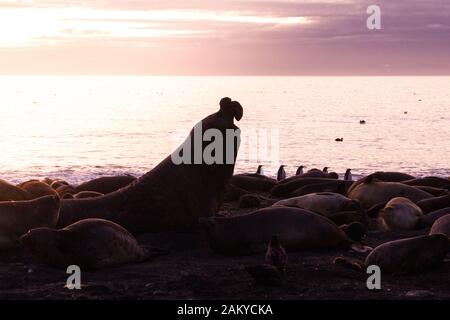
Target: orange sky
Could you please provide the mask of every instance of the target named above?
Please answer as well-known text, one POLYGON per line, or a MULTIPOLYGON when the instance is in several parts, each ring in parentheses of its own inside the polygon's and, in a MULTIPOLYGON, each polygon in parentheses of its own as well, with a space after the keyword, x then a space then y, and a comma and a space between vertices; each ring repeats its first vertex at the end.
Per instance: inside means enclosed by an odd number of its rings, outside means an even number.
POLYGON ((360 0, 202 0, 166 0, 162 1, 122 0, 34 0, 0 0, 0 74, 128 74, 231 75, 362 74, 450 74, 450 2, 442 0, 421 1, 417 0, 377 1, 382 10, 382 30, 370 31, 366 29, 366 7, 374 1, 360 0))

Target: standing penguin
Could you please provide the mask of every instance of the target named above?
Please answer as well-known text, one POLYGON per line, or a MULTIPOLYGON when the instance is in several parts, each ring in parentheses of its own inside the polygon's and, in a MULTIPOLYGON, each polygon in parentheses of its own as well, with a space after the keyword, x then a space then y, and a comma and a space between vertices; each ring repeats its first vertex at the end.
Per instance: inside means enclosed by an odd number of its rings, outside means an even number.
POLYGON ((256 173, 256 174, 263 175, 264 175, 263 165, 258 165, 258 167, 256 173))
POLYGON ((324 167, 323 170, 323 172, 328 173, 328 171, 329 167, 324 167))
POLYGON ((296 172, 296 175, 300 175, 304 174, 304 173, 303 169, 306 168, 302 165, 300 166, 299 166, 296 172))
POLYGON ((277 268, 280 272, 284 272, 288 261, 288 257, 285 250, 281 245, 279 238, 277 235, 272 235, 271 240, 270 240, 266 254, 266 263, 267 263, 277 268))
POLYGON ((284 169, 285 166, 283 165, 281 165, 278 171, 277 176, 277 181, 281 181, 285 179, 286 179, 286 173, 284 169))
POLYGON ((347 181, 353 181, 353 179, 351 171, 353 169, 347 169, 345 173, 344 180, 347 181))

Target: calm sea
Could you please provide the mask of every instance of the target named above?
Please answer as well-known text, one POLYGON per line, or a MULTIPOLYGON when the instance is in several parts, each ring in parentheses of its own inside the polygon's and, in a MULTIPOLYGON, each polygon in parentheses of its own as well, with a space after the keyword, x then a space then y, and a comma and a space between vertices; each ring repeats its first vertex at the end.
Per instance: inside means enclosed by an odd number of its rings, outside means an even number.
POLYGON ((288 174, 293 174, 298 165, 321 168, 327 166, 341 174, 348 168, 352 168, 355 175, 381 170, 397 170, 420 176, 429 175, 450 176, 450 77, 91 77, 77 76, 73 77, 0 77, 1 138, 0 143, 0 178, 13 182, 42 177, 59 177, 75 183, 102 175, 125 173, 140 175, 153 167, 179 144, 197 121, 218 109, 218 102, 221 97, 228 96, 241 102, 244 108, 244 117, 238 124, 243 132, 242 146, 236 167, 237 172, 254 171, 258 163, 266 164, 266 173, 275 174, 279 163, 285 164, 288 174), (254 141, 258 141, 258 148, 252 149, 254 141), (343 138, 344 142, 336 142, 335 138, 343 138))

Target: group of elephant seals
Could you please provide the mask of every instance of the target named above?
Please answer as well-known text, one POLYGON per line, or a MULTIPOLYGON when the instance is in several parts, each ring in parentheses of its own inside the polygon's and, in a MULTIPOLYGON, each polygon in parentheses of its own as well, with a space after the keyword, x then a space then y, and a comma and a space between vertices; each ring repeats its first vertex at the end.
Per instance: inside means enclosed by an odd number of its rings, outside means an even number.
POLYGON ((398 182, 388 182, 380 181, 370 175, 364 179, 361 183, 357 183, 357 185, 350 188, 347 194, 347 197, 359 200, 364 208, 369 208, 380 203, 386 203, 392 199, 398 197, 403 197, 408 199, 415 203, 422 200, 434 197, 428 193, 408 185, 398 182))
POLYGON ((369 266, 374 265, 378 266, 383 274, 389 274, 398 275, 414 273, 428 270, 435 267, 444 260, 450 249, 450 240, 445 234, 433 234, 397 240, 384 243, 375 248, 366 258, 364 262, 357 261, 353 261, 347 258, 339 257, 335 259, 335 263, 349 266, 358 270, 365 271, 369 266))
POLYGON ((220 110, 203 119, 200 124, 202 137, 207 129, 219 130, 223 137, 222 163, 209 164, 202 158, 199 164, 182 163, 178 164, 174 163, 173 158, 186 157, 183 153, 191 151, 187 156, 194 160, 198 152, 196 147, 200 143, 202 153, 212 142, 199 141, 194 126, 185 142, 171 155, 165 159, 153 169, 129 185, 112 193, 95 198, 62 200, 62 204, 58 226, 63 227, 80 220, 88 218, 100 218, 112 221, 124 227, 132 233, 138 233, 164 231, 188 231, 193 229, 199 217, 207 217, 216 214, 222 202, 227 184, 232 176, 235 161, 226 163, 229 158, 236 159, 239 140, 239 129, 234 123, 234 119, 239 121, 244 113, 242 107, 237 101, 233 101, 229 98, 223 98, 220 102, 220 110), (230 154, 229 146, 235 144, 231 151, 235 154, 230 154), (227 134, 227 130, 234 131, 232 135, 227 134))
POLYGON ((19 245, 18 241, 19 237, 31 229, 41 227, 55 227, 57 222, 60 206, 60 199, 56 196, 45 196, 37 199, 21 201, 10 201, 0 202, 0 248, 1 250, 15 247, 19 245))
POLYGON ((31 230, 20 238, 20 242, 29 250, 34 258, 40 262, 58 268, 66 268, 70 265, 77 265, 83 270, 96 270, 120 265, 130 263, 142 262, 156 255, 166 253, 162 250, 150 251, 145 248, 140 246, 134 237, 126 230, 122 227, 110 221, 99 219, 86 219, 59 230, 48 228, 38 228, 31 230))
POLYGON ((381 211, 380 216, 384 225, 388 229, 397 229, 410 230, 415 229, 418 225, 423 215, 421 208, 419 207, 410 200, 406 198, 397 197, 392 199, 391 199, 381 211))
POLYGON ((320 193, 313 193, 302 196, 281 200, 275 203, 274 206, 288 206, 301 208, 319 213, 325 216, 338 212, 347 211, 353 211, 357 210, 361 208, 359 201, 350 199, 340 194, 325 192, 320 193))
POLYGON ((218 217, 200 218, 199 223, 200 230, 205 236, 210 246, 215 252, 227 255, 243 255, 264 252, 273 234, 277 234, 283 247, 288 251, 296 251, 322 249, 352 249, 363 252, 369 249, 353 241, 338 227, 328 219, 318 214, 302 209, 287 207, 269 207, 244 215, 232 217, 218 217))

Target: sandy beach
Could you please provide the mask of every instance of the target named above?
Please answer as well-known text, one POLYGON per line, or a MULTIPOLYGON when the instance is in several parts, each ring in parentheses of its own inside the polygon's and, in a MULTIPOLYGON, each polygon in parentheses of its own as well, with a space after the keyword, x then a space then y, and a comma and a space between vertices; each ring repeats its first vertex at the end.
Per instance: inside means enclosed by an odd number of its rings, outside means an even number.
MULTIPOLYGON (((0 252, 0 299, 138 299, 267 299, 271 300, 302 299, 308 300, 325 299, 343 299, 348 300, 365 299, 450 299, 450 256, 436 268, 427 272, 401 276, 382 276, 382 289, 371 291, 366 288, 367 275, 332 263, 334 258, 340 256, 364 259, 365 254, 338 250, 290 253, 284 284, 278 287, 255 285, 250 275, 244 270, 245 266, 264 263, 264 255, 258 255, 239 257, 225 257, 212 252, 205 241, 195 234, 163 233, 138 235, 139 244, 158 246, 170 250, 170 254, 148 262, 107 269, 94 272, 82 272, 82 290, 70 290, 65 287, 67 276, 64 270, 60 270, 37 264, 28 253, 21 249, 0 252)), ((413 231, 378 233, 369 233, 364 243, 373 247, 390 240, 426 234, 428 229, 413 231)), ((227 202, 222 207, 219 214, 228 215, 237 215, 247 213, 253 209, 237 209, 237 202, 227 202)))

